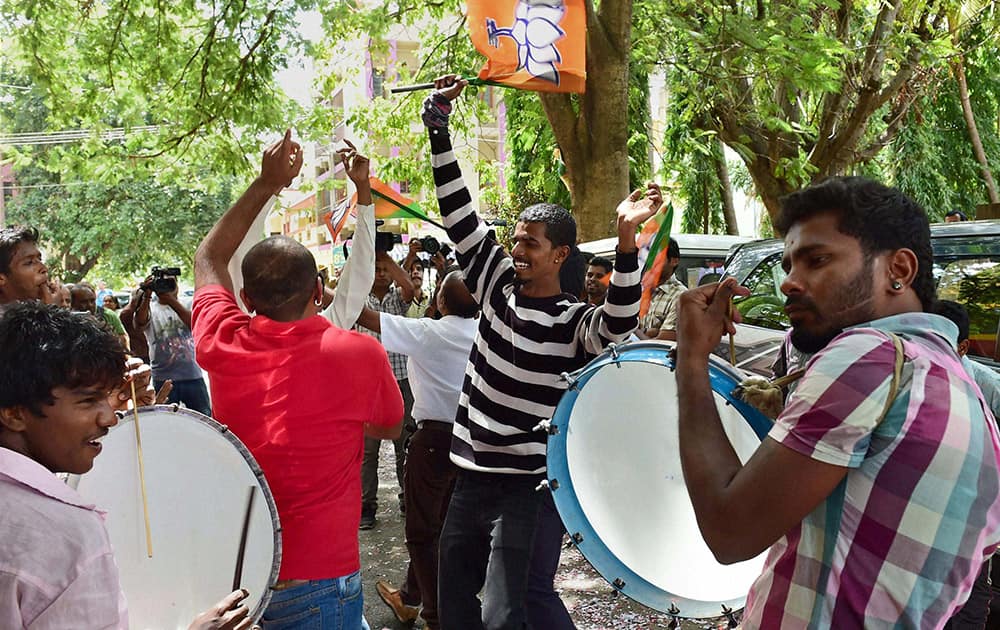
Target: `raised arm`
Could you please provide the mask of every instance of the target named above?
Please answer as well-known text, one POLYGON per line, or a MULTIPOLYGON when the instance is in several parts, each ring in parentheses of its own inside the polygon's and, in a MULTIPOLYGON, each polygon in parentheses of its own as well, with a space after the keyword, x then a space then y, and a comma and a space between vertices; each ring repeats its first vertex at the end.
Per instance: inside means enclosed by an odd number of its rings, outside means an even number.
POLYGON ((412 281, 408 273, 385 252, 377 252, 376 258, 383 261, 393 282, 399 287, 402 301, 407 304, 412 303, 415 293, 412 281))
POLYGON ((198 247, 195 256, 195 289, 216 283, 232 291, 233 285, 228 269, 229 262, 260 211, 271 197, 290 185, 301 169, 303 157, 300 146, 291 139, 290 128, 281 140, 264 151, 260 174, 238 200, 216 223, 198 247))
POLYGON ((423 120, 428 129, 431 148, 431 159, 439 207, 450 239, 455 245, 458 263, 461 267, 470 291, 477 302, 484 303, 484 296, 489 295, 494 288, 513 280, 513 266, 510 258, 497 243, 487 238, 488 229, 473 209, 471 196, 464 183, 460 167, 454 154, 448 129, 448 123, 453 101, 469 82, 452 74, 435 80, 436 91, 424 103, 423 120))
POLYGON ((660 186, 650 182, 645 189, 636 190, 620 203, 617 209, 618 246, 607 296, 604 304, 593 309, 584 317, 578 329, 578 337, 588 353, 597 354, 610 342, 622 342, 637 328, 641 291, 641 276, 638 266, 638 255, 635 239, 638 225, 650 218, 661 208, 663 201, 660 186))
POLYGON ((370 166, 368 157, 358 154, 353 144, 344 139, 349 148, 339 150, 338 154, 343 162, 346 173, 356 187, 357 195, 357 212, 352 252, 343 269, 332 301, 322 314, 335 325, 342 328, 348 328, 353 325, 365 303, 373 282, 375 273, 374 262, 375 217, 369 177, 370 166))

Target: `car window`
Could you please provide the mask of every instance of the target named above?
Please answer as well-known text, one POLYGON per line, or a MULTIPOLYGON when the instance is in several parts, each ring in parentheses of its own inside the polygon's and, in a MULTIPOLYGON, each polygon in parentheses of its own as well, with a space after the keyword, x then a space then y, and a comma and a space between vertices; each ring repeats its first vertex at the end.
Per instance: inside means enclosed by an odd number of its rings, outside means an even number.
POLYGON ((733 301, 742 316, 744 323, 780 330, 786 329, 790 324, 783 310, 785 299, 779 288, 786 275, 781 266, 781 252, 766 257, 746 278, 742 284, 750 290, 750 296, 733 301))
MULTIPOLYGON (((1000 239, 987 235, 931 238, 934 254, 934 273, 938 297, 955 301, 965 305, 970 317, 970 355, 996 360, 1000 360, 997 336, 1000 325, 1000 239)), ((746 271, 742 284, 750 290, 750 296, 734 301, 745 323, 781 331, 788 329, 789 323, 783 311, 784 299, 779 287, 785 276, 781 266, 780 244, 774 254, 770 246, 755 253, 767 252, 751 270, 746 271)), ((750 267, 745 260, 737 261, 735 255, 729 262, 729 269, 750 267)))
POLYGON ((935 263, 935 277, 937 281, 938 298, 951 300, 963 304, 969 313, 970 325, 970 345, 969 354, 996 359, 998 355, 997 340, 998 326, 1000 326, 1000 254, 980 256, 936 258, 935 263))

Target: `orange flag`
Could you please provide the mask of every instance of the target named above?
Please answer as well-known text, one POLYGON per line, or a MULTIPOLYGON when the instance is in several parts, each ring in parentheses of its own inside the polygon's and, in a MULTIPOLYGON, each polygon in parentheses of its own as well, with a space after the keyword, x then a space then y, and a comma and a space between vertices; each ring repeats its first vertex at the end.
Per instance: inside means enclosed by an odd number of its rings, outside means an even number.
POLYGON ((479 79, 522 89, 538 91, 584 93, 586 78, 586 15, 585 0, 468 0, 467 5, 471 39, 477 50, 487 57, 487 62, 479 74, 479 79))

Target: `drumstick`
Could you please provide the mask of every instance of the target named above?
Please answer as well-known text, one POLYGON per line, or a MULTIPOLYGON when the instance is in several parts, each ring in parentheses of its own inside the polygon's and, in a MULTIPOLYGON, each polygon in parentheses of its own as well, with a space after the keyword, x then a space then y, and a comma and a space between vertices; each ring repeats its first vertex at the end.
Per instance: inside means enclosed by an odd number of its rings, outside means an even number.
MULTIPOLYGON (((729 356, 731 365, 735 366, 736 364, 735 344, 734 339, 734 335, 731 331, 729 334, 729 356)), ((733 317, 734 305, 731 297, 727 308, 727 316, 732 323, 733 317)))
POLYGON ((250 486, 250 488, 242 531, 232 589, 234 591, 241 587, 244 558, 250 522, 255 495, 256 486, 250 486))
POLYGON ((147 552, 148 557, 152 558, 153 552, 152 547, 150 523, 148 508, 148 502, 144 477, 144 468, 139 421, 137 397, 134 378, 130 382, 133 407, 139 474, 144 517, 147 552))

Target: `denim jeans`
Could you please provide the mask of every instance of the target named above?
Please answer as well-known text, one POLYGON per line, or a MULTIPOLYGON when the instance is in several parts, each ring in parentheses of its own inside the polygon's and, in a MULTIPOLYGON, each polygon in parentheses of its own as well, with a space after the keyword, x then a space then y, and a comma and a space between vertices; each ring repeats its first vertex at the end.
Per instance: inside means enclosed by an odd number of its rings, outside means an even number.
POLYGON ((535 488, 540 478, 530 475, 491 474, 460 470, 440 538, 438 611, 442 630, 522 630, 525 625, 525 601, 536 523, 541 495, 535 488), (482 603, 478 597, 480 590, 484 591, 482 603))
MULTIPOLYGON (((182 403, 188 408, 211 417, 211 408, 208 390, 203 378, 173 381, 173 386, 167 399, 167 404, 182 403)), ((165 381, 154 379, 154 387, 158 392, 162 387, 165 381)))
MULTIPOLYGON (((362 496, 362 511, 369 511, 373 514, 377 513, 378 469, 380 450, 382 440, 365 437, 361 474, 362 496)), ((400 437, 393 440, 396 476, 399 486, 398 499, 402 505, 403 499, 404 477, 405 468, 406 446, 411 434, 415 431, 415 424, 411 416, 411 412, 414 400, 408 378, 397 382, 403 398, 404 406, 403 426, 400 437)))
POLYGON ((265 610, 259 625, 265 630, 370 630, 363 614, 362 574, 358 571, 345 577, 313 581, 273 593, 269 605, 265 610))
POLYGON ((554 589, 554 577, 559 566, 565 529, 555 505, 550 491, 542 491, 540 504, 526 598, 526 612, 528 627, 532 630, 573 630, 575 626, 565 606, 554 589))

